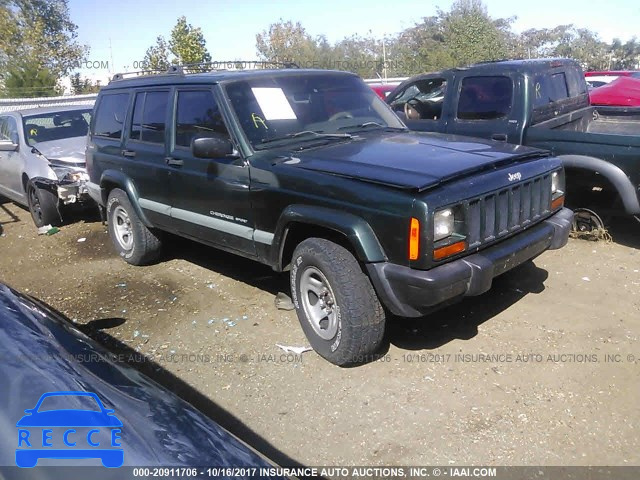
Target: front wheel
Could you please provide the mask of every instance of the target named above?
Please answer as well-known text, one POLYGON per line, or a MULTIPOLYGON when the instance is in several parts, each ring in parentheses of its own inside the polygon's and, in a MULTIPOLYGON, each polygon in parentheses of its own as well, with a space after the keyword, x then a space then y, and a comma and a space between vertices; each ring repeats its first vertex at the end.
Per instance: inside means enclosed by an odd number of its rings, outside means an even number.
POLYGON ((37 187, 33 180, 29 180, 26 188, 28 204, 29 209, 36 227, 42 227, 47 225, 58 226, 63 222, 59 211, 59 200, 56 194, 48 190, 42 189, 37 187))
POLYGON ((145 226, 138 217, 126 193, 120 189, 113 189, 109 195, 106 207, 108 228, 113 243, 121 257, 127 262, 133 265, 146 265, 154 262, 161 256, 161 241, 158 234, 145 226))
POLYGON ((358 262, 347 249, 329 240, 318 238, 309 238, 298 245, 294 252, 290 276, 293 301, 300 324, 311 345, 317 353, 333 364, 345 366, 373 361, 383 339, 385 323, 385 314, 369 279, 363 272, 358 262))

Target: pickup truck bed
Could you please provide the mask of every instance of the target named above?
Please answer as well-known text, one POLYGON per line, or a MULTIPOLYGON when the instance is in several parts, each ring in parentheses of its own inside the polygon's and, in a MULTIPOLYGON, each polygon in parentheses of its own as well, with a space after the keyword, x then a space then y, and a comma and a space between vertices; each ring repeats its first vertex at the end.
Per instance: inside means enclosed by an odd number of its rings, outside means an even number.
MULTIPOLYGON (((589 134, 636 136, 638 141, 632 143, 640 146, 640 109, 590 106, 560 117, 545 121, 533 126, 532 129, 544 129, 579 132, 589 134)), ((631 139, 613 139, 618 144, 626 146, 631 139)), ((606 141, 606 138, 598 137, 597 142, 606 141)))

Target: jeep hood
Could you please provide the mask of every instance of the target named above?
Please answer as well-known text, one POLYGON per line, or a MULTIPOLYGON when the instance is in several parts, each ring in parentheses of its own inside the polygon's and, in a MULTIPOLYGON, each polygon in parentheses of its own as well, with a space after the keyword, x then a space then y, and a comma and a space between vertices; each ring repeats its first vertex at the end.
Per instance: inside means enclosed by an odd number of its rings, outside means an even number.
POLYGON ((480 171, 501 167, 508 164, 535 158, 544 158, 550 156, 546 152, 532 148, 459 136, 417 132, 396 132, 372 135, 368 133, 347 142, 292 153, 292 157, 300 160, 293 164, 298 168, 323 172, 369 182, 382 184, 407 189, 425 190, 447 181, 460 178, 480 171))
POLYGON ((49 160, 55 160, 75 165, 85 162, 85 152, 87 140, 86 136, 82 136, 42 142, 37 142, 34 146, 41 154, 49 160))

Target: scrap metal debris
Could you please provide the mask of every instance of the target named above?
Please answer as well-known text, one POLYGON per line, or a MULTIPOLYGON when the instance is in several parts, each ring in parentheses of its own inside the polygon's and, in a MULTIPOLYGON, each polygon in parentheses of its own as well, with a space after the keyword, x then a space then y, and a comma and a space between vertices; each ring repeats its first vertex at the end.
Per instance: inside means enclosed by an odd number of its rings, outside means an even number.
POLYGON ((604 228, 593 228, 592 230, 584 231, 580 231, 572 230, 570 233, 570 237, 573 238, 586 240, 593 241, 603 241, 608 243, 613 240, 611 234, 604 228))
POLYGON ((305 352, 310 351, 313 349, 310 347, 303 347, 289 346, 278 344, 275 345, 280 348, 286 353, 293 353, 299 355, 305 352))

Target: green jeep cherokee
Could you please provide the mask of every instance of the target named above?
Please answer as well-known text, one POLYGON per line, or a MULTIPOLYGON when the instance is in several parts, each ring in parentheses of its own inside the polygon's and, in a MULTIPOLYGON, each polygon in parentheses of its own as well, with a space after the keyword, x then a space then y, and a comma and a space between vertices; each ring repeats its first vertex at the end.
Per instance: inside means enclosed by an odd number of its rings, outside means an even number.
POLYGON ((315 351, 336 365, 358 364, 372 359, 382 343, 386 316, 420 317, 447 302, 488 291, 496 276, 546 251, 566 245, 573 213, 564 207, 564 175, 560 162, 542 150, 447 135, 411 132, 358 76, 345 72, 291 69, 228 71, 186 74, 178 68, 171 73, 124 78, 118 76, 99 93, 91 125, 87 153, 90 195, 106 210, 108 228, 115 247, 125 261, 138 266, 159 260, 163 230, 268 264, 276 271, 290 271, 292 299, 301 325, 315 351))

